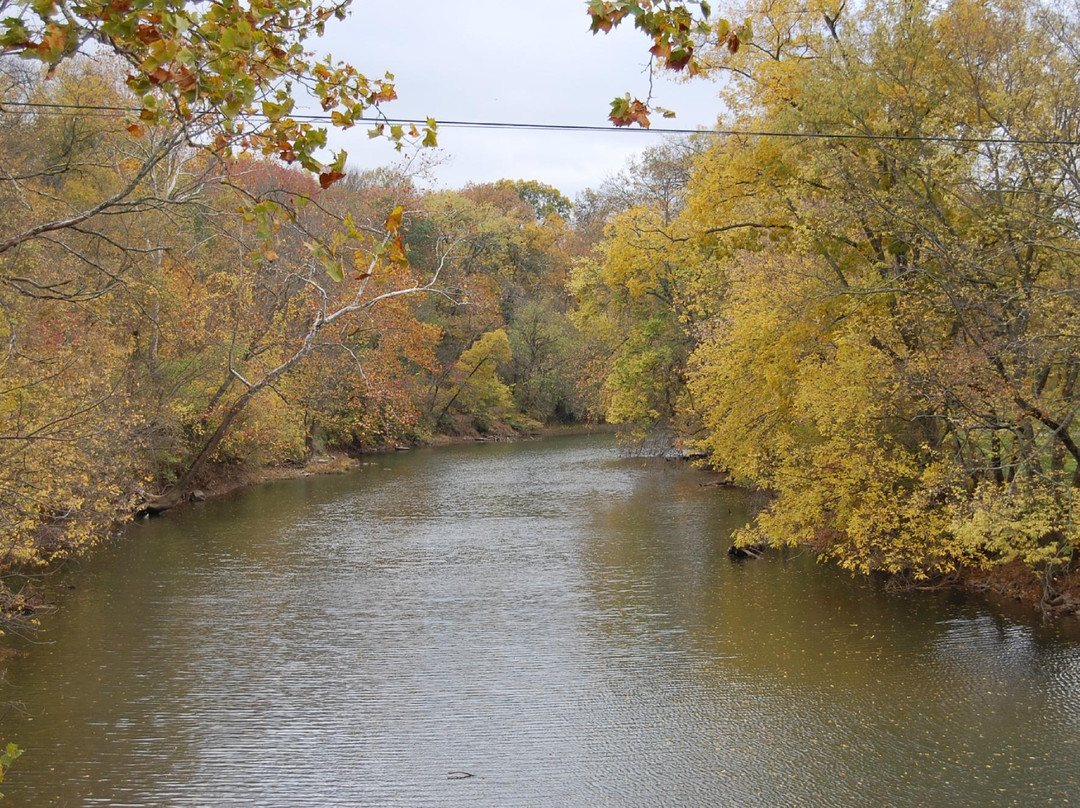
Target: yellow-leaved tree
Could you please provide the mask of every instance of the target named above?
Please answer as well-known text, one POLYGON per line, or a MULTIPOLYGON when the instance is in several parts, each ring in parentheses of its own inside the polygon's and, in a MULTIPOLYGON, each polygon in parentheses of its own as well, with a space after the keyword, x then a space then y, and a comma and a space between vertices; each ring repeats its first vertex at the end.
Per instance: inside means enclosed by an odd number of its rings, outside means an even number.
POLYGON ((1070 566, 1076 550, 1076 495, 1080 487, 1076 379, 1080 370, 1078 256, 1080 234, 1073 211, 1078 173, 1077 20, 1047 2, 845 3, 749 3, 753 41, 723 39, 726 22, 686 28, 698 69, 724 71, 732 126, 756 133, 718 141, 697 163, 685 202, 686 233, 711 234, 716 287, 687 366, 692 407, 704 430, 697 443, 716 465, 776 494, 743 541, 810 542, 853 570, 883 569, 921 579, 969 565, 1021 562, 1040 575, 1046 603, 1056 603, 1055 575, 1070 566))

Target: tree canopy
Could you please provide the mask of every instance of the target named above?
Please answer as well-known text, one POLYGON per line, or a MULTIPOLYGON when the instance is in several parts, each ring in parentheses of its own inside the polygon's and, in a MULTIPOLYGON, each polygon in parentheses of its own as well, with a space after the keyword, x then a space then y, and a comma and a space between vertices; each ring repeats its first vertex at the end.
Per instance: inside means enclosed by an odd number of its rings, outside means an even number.
POLYGON ((753 39, 731 48, 706 4, 694 4, 697 22, 687 22, 687 8, 676 4, 592 3, 589 10, 599 31, 629 18, 654 38, 654 53, 666 67, 725 75, 726 128, 755 133, 718 139, 686 163, 688 175, 675 204, 655 198, 609 219, 606 241, 595 265, 581 265, 575 279, 580 320, 607 334, 615 311, 630 331, 605 371, 611 416, 643 425, 673 424, 686 445, 708 453, 709 462, 775 497, 741 540, 779 544, 809 543, 853 570, 885 570, 919 580, 973 566, 1019 562, 1040 573, 1048 603, 1055 600, 1055 575, 1069 570, 1079 541, 1075 500, 1080 489, 1076 381, 1080 369, 1077 200, 1080 154, 1077 17, 1052 3, 897 0, 875 4, 752 2, 753 39))

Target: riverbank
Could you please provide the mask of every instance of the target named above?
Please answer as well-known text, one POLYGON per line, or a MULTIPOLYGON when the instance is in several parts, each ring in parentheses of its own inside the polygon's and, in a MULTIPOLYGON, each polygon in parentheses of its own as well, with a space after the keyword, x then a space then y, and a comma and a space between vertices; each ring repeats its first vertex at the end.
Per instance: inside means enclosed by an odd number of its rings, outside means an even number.
MULTIPOLYGON (((395 445, 357 451, 333 450, 300 463, 250 468, 238 465, 217 465, 209 467, 201 488, 191 497, 174 507, 181 509, 200 501, 217 499, 271 482, 308 477, 346 474, 360 470, 370 457, 431 447, 493 442, 517 442, 562 436, 616 433, 617 427, 610 425, 571 424, 546 426, 526 433, 501 433, 497 435, 436 435, 410 446, 395 445)), ((1059 576, 1055 582, 1055 598, 1044 604, 1042 582, 1032 571, 1018 563, 987 569, 964 569, 953 575, 930 581, 914 581, 898 575, 886 578, 886 588, 895 591, 957 589, 1020 603, 1047 616, 1080 618, 1080 572, 1074 571, 1059 576)), ((0 587, 0 624, 11 621, 24 624, 49 605, 37 597, 31 585, 13 593, 0 587)), ((130 514, 117 519, 112 534, 121 529, 132 520, 130 514)), ((715 483, 719 488, 733 485, 725 479, 715 483)))
POLYGON ((1050 598, 1045 600, 1042 582, 1036 574, 1017 561, 986 570, 967 570, 960 572, 959 585, 968 591, 976 592, 1024 603, 1047 616, 1080 619, 1080 571, 1072 570, 1056 577, 1054 583, 1054 592, 1050 598))
POLYGON ((606 424, 570 424, 566 425, 549 425, 527 432, 515 433, 451 435, 437 434, 411 445, 392 445, 358 451, 331 449, 325 454, 314 456, 302 463, 250 468, 235 466, 212 466, 207 479, 196 500, 220 498, 244 489, 274 481, 312 476, 344 474, 360 469, 368 457, 433 447, 478 443, 515 442, 563 436, 598 434, 615 434, 617 427, 606 424))
POLYGON ((6 628, 21 631, 32 630, 35 617, 52 608, 39 592, 35 581, 53 574, 72 558, 91 553, 138 518, 166 518, 169 512, 186 508, 197 502, 217 499, 271 482, 305 477, 346 474, 360 469, 368 457, 429 447, 480 442, 511 442, 563 435, 613 432, 615 428, 607 425, 571 424, 546 426, 527 432, 502 431, 496 434, 434 435, 410 445, 392 445, 354 450, 335 448, 301 462, 261 466, 247 466, 240 464, 209 464, 192 492, 183 499, 169 500, 167 505, 156 509, 140 508, 116 512, 112 524, 104 528, 97 539, 87 543, 76 554, 65 554, 46 565, 20 568, 14 565, 0 571, 0 638, 6 628))

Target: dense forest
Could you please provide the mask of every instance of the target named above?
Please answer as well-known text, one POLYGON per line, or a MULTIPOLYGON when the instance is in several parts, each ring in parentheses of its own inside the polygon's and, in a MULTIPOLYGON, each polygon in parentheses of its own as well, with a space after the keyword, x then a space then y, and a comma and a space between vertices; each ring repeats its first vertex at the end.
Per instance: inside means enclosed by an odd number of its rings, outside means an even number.
MULTIPOLYGON (((252 5, 247 16, 199 19, 194 7, 117 2, 69 20, 52 4, 36 4, 0 27, 0 261, 3 354, 0 405, 0 520, 4 568, 53 562, 94 543, 124 517, 166 509, 235 470, 301 462, 331 450, 360 451, 419 443, 436 434, 511 435, 551 422, 602 420, 624 425, 627 436, 701 455, 735 482, 769 493, 768 504, 739 537, 741 544, 808 544, 853 571, 884 571, 917 583, 1011 563, 1037 575, 1045 604, 1058 604, 1080 540, 1074 499, 1080 488, 1078 257, 1080 253, 1080 9, 1048 0, 852 3, 751 0, 740 28, 711 18, 707 4, 590 2, 594 31, 632 21, 650 37, 659 66, 718 80, 725 136, 704 133, 654 147, 621 176, 571 202, 542 182, 512 179, 450 191, 422 191, 404 169, 346 169, 343 154, 319 160, 327 133, 293 119, 287 81, 307 86, 344 127, 395 95, 390 80, 371 81, 342 66, 306 63, 296 45, 334 14, 296 2, 252 5), (73 55, 87 38, 108 45, 113 57, 73 55), (232 26, 237 37, 210 37, 201 26, 232 26)), ((373 132, 411 148, 436 137, 429 127, 382 126, 373 132)), ((648 124, 648 104, 619 98, 612 122, 648 124)))
POLYGON ((4 253, 5 389, 4 535, 7 561, 52 561, 103 536, 118 515, 160 511, 238 470, 301 462, 329 450, 361 451, 416 444, 436 434, 506 436, 550 422, 578 420, 587 413, 575 377, 587 358, 568 318, 567 270, 585 242, 569 222, 570 202, 542 183, 510 180, 453 191, 419 192, 407 176, 384 169, 348 174, 325 189, 310 174, 259 156, 218 159, 148 126, 132 133, 124 113, 90 114, 77 106, 131 106, 114 63, 73 60, 48 79, 8 62, 8 94, 26 103, 3 112, 5 164, 14 177, 3 186, 6 231, 30 234, 4 253), (35 233, 38 224, 123 192, 123 203, 84 222, 35 233))

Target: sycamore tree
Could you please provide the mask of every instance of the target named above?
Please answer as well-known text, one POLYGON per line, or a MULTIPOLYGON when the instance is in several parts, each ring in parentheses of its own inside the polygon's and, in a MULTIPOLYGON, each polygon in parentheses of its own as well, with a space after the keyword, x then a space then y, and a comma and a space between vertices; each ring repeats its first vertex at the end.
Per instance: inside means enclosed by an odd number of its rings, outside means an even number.
MULTIPOLYGON (((343 188, 302 206, 283 221, 240 213, 226 216, 193 254, 201 286, 218 300, 204 311, 207 332, 218 349, 211 395, 203 399, 191 446, 175 480, 161 495, 148 498, 142 506, 150 511, 172 506, 190 490, 210 463, 237 450, 235 428, 252 424, 254 402, 280 401, 292 411, 305 407, 313 418, 302 431, 297 421, 291 438, 294 452, 303 452, 313 424, 326 428, 343 416, 339 406, 355 413, 336 429, 356 436, 387 434, 386 427, 408 421, 410 405, 398 386, 408 376, 399 365, 431 366, 431 349, 439 330, 419 322, 406 299, 420 292, 440 293, 439 278, 451 257, 452 245, 440 246, 432 264, 416 267, 406 257, 404 238, 406 212, 402 203, 386 209, 343 188), (311 378, 314 367, 335 373, 337 384, 329 386, 311 378), (380 420, 356 410, 361 404, 390 410, 380 420), (320 418, 311 409, 316 400, 321 401, 320 418)), ((296 202, 307 198, 301 177, 292 176, 290 190, 283 192, 273 166, 257 160, 232 181, 261 197, 264 184, 296 202)), ((268 429, 287 420, 280 412, 263 418, 268 429)))
MULTIPOLYGON (((607 33, 622 24, 631 24, 653 42, 649 50, 652 61, 650 67, 685 74, 691 77, 707 75, 717 65, 716 54, 722 52, 734 54, 752 41, 753 29, 750 17, 741 22, 714 14, 710 3, 705 1, 685 3, 668 0, 588 0, 587 7, 592 33, 607 33)), ((650 115, 657 111, 666 118, 675 116, 675 112, 661 107, 650 107, 651 96, 644 101, 627 94, 612 101, 609 119, 617 126, 650 126, 650 115)))
MULTIPOLYGON (((249 152, 298 166, 315 176, 323 189, 344 178, 345 152, 327 153, 328 127, 297 119, 297 105, 308 101, 329 117, 333 127, 350 128, 367 116, 378 118, 379 105, 397 98, 391 74, 372 79, 329 56, 318 60, 307 48, 330 20, 346 16, 347 4, 320 4, 306 0, 236 4, 143 1, 21 3, 0 1, 0 57, 4 78, 3 114, 37 117, 64 115, 80 123, 91 116, 108 122, 112 139, 127 135, 122 162, 116 163, 117 181, 93 189, 97 192, 53 200, 50 185, 59 175, 79 170, 63 153, 38 155, 35 148, 17 148, 27 158, 0 174, 0 194, 18 198, 27 214, 10 223, 0 241, 0 258, 24 245, 48 239, 55 243, 95 239, 97 225, 109 216, 141 213, 186 203, 217 174, 221 160, 249 152), (48 80, 29 93, 12 78, 25 74, 18 64, 37 65, 51 81, 68 63, 111 55, 122 67, 110 70, 114 84, 99 96, 73 88, 59 90, 48 80), (193 149, 202 156, 202 165, 167 186, 151 180, 165 166, 193 149)), ((430 120, 422 133, 414 127, 389 126, 376 120, 370 134, 386 136, 400 147, 409 142, 435 143, 435 124, 430 120)), ((137 246, 101 237, 94 246, 132 250, 137 246)), ((19 282, 32 287, 38 281, 30 275, 19 282)), ((281 212, 270 204, 262 212, 281 212)))
MULTIPOLYGON (((346 5, 297 0, 195 3, 164 0, 0 1, 0 428, 0 569, 45 563, 78 551, 107 533, 117 514, 134 505, 138 483, 153 479, 154 467, 146 462, 160 448, 164 407, 152 404, 176 400, 175 392, 201 375, 187 360, 169 362, 167 336, 187 330, 207 298, 189 297, 188 317, 179 317, 160 292, 184 285, 166 273, 187 269, 192 233, 215 236, 206 223, 223 217, 211 196, 229 186, 228 161, 244 152, 300 166, 325 190, 344 176, 345 152, 324 156, 328 130, 297 119, 296 104, 310 98, 339 127, 348 127, 396 96, 391 75, 370 79, 343 62, 313 59, 306 45, 329 20, 345 16, 346 5)), ((217 415, 191 455, 183 458, 176 490, 181 495, 255 398, 332 339, 330 333, 382 301, 426 285, 404 274, 398 210, 374 233, 343 218, 338 232, 308 241, 308 255, 278 287, 281 311, 290 307, 301 328, 263 357, 258 369, 229 354, 227 381, 240 380, 244 389, 230 399, 223 390, 217 415), (352 283, 335 287, 352 270, 352 283), (387 288, 387 277, 404 285, 387 288)), ((272 233, 294 218, 294 204, 252 197, 225 193, 227 212, 240 204, 261 223, 264 248, 241 256, 241 267, 255 269, 273 253, 272 233)), ((434 121, 424 131, 379 125, 372 131, 401 144, 410 139, 434 143, 434 121)), ((10 744, 0 759, 0 776, 20 751, 10 744)), ((0 602, 17 604, 0 581, 0 602)), ((169 504, 157 497, 146 508, 169 504)))

